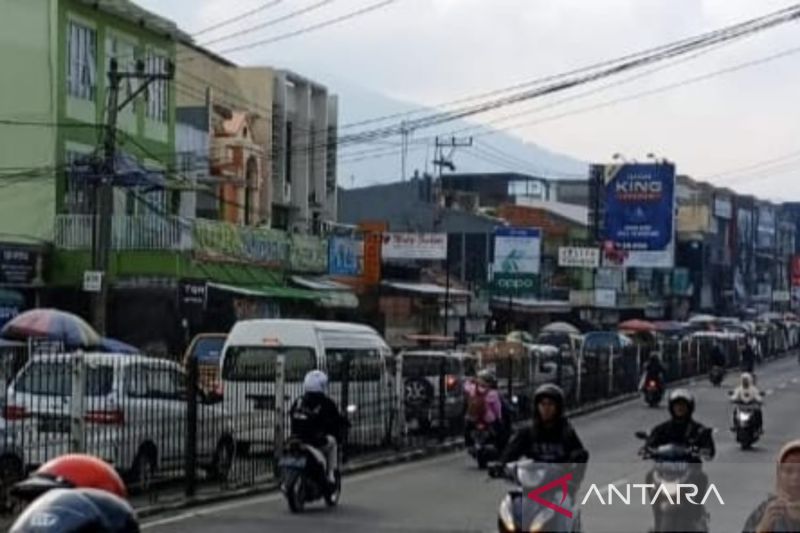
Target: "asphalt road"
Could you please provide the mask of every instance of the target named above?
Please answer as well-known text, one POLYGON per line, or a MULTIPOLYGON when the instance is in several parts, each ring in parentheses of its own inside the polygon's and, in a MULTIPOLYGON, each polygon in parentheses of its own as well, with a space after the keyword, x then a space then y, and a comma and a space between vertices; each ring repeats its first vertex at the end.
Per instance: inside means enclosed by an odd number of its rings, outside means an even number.
MULTIPOLYGON (((332 532, 478 532, 495 531, 497 506, 508 486, 503 481, 489 481, 485 473, 479 472, 464 452, 346 478, 340 506, 332 511, 316 504, 301 516, 291 515, 280 494, 230 502, 152 520, 143 525, 146 530, 160 533, 190 531, 195 533, 302 532, 322 530, 332 532)), ((714 428, 718 456, 706 466, 706 470, 726 504, 722 507, 714 498, 709 506, 712 532, 740 532, 749 513, 766 495, 774 485, 774 458, 783 443, 800 435, 800 367, 795 356, 757 368, 759 388, 767 394, 765 413, 766 434, 753 450, 741 451, 729 430, 731 411, 725 392, 734 386, 737 376, 729 373, 721 389, 714 389, 705 380, 691 386, 698 400, 697 419, 714 428)), ((641 443, 632 436, 636 430, 647 429, 666 418, 665 409, 650 409, 640 401, 632 401, 575 419, 577 431, 592 454, 584 485, 584 492, 592 482, 605 489, 610 482, 622 490, 629 483, 642 483, 650 465, 636 455, 641 443)), ((633 489, 632 505, 600 505, 595 499, 582 509, 584 531, 646 531, 651 525, 650 507, 640 504, 637 489, 633 489)))

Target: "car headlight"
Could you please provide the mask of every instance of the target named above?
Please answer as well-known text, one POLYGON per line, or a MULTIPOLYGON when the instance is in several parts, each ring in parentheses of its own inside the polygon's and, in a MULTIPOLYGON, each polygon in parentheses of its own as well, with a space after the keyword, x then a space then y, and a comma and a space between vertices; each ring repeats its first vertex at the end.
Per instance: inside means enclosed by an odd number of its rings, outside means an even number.
POLYGON ((545 527, 555 514, 553 510, 548 508, 544 508, 536 517, 531 526, 529 530, 530 533, 539 533, 543 531, 545 527))
POLYGON ((511 508, 511 498, 508 496, 506 496, 501 503, 499 511, 499 516, 500 520, 507 531, 512 532, 517 531, 513 518, 513 514, 511 508))

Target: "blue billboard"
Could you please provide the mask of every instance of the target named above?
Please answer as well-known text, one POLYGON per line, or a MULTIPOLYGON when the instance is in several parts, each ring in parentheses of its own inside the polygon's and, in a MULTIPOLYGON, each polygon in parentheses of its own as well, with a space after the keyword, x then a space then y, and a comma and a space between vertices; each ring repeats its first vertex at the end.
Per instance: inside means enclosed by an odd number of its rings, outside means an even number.
POLYGON ((668 163, 656 163, 646 164, 635 163, 606 167, 604 177, 604 239, 615 248, 626 253, 625 265, 641 267, 671 267, 673 260, 675 193, 675 166, 668 163))
POLYGON ((361 272, 361 265, 363 258, 363 244, 361 240, 349 237, 341 237, 334 236, 329 239, 328 271, 330 275, 351 276, 358 276, 361 272))

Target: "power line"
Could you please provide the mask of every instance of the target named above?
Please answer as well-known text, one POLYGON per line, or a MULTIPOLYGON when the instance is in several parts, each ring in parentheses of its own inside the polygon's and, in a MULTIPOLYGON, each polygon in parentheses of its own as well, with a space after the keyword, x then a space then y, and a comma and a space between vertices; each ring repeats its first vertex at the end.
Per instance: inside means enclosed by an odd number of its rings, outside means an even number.
POLYGON ((219 37, 203 43, 199 46, 205 47, 225 41, 237 38, 254 32, 306 14, 322 8, 337 0, 321 0, 321 1, 273 19, 255 25, 227 35, 219 37))
POLYGON ((233 53, 258 47, 263 46, 305 34, 334 25, 341 23, 380 9, 398 1, 399 0, 383 0, 376 3, 334 18, 290 32, 286 33, 267 39, 225 49, 219 52, 221 54, 233 53))
POLYGON ((193 37, 195 37, 232 24, 256 14, 281 4, 284 0, 270 0, 248 11, 234 17, 222 21, 198 31, 193 33, 193 37))

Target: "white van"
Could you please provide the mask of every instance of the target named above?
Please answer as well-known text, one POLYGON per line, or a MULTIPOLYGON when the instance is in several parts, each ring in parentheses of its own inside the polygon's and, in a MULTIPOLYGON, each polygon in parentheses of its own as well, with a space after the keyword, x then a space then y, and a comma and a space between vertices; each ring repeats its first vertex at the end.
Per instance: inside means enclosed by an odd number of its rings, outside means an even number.
POLYGON ((358 445, 377 444, 389 436, 393 419, 392 378, 386 366, 392 352, 382 337, 372 327, 356 324, 302 320, 267 319, 241 321, 235 324, 228 336, 221 360, 221 374, 223 394, 223 408, 233 425, 235 438, 240 452, 244 453, 253 445, 271 450, 275 441, 275 365, 279 355, 285 356, 285 405, 284 437, 289 436, 288 410, 294 400, 302 394, 302 384, 305 374, 312 369, 324 369, 329 375, 329 393, 343 413, 348 409, 351 426, 348 443, 358 445))

